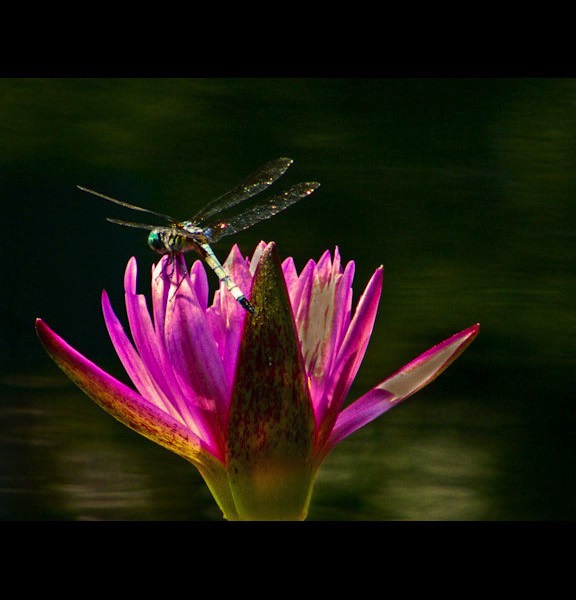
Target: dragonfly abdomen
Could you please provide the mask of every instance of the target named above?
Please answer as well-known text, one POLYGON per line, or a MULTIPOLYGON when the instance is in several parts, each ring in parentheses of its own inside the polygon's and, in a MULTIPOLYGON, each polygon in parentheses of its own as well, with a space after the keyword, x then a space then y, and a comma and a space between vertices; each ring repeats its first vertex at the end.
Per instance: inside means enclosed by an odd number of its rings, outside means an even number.
POLYGON ((206 243, 201 243, 199 246, 205 262, 214 272, 217 276, 225 285, 234 298, 244 309, 253 314, 255 310, 254 306, 250 303, 244 294, 223 267, 215 255, 210 246, 206 243))

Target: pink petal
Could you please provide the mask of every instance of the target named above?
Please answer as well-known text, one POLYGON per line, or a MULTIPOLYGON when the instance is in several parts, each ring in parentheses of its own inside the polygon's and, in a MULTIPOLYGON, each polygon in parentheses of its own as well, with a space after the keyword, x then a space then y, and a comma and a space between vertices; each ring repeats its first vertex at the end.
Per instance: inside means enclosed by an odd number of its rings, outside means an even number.
POLYGON ((294 287, 298 285, 298 276, 296 268, 294 261, 292 257, 287 257, 282 263, 282 268, 287 287, 291 299, 292 301, 292 294, 291 290, 296 288, 294 287))
POLYGON ((350 405, 340 413, 326 445, 325 454, 329 452, 334 446, 352 433, 379 416, 432 381, 445 369, 464 351, 477 335, 479 331, 479 325, 477 324, 454 335, 425 352, 379 384, 369 392, 350 405))
POLYGON ((350 325, 351 315, 352 298, 353 294, 352 285, 355 273, 355 265, 354 261, 349 261, 346 266, 343 274, 337 283, 336 295, 335 302, 337 302, 339 307, 339 320, 333 333, 333 346, 335 350, 339 350, 341 346, 350 325))
POLYGON ((209 287, 208 279, 204 265, 202 260, 195 260, 190 269, 189 275, 191 284, 194 289, 200 305, 205 311, 208 305, 209 287))
POLYGON ((304 322, 307 321, 308 309, 314 281, 314 276, 316 264, 313 260, 309 260, 306 264, 297 280, 288 288, 292 307, 298 330, 300 339, 302 339, 302 330, 305 326, 304 322))
POLYGON ((116 316, 112 308, 107 293, 102 291, 102 308, 106 326, 116 352, 128 375, 142 396, 146 398, 167 413, 176 418, 177 414, 168 399, 150 375, 143 361, 132 345, 124 330, 122 325, 116 316))
MULTIPOLYGON (((158 343, 156 333, 150 317, 145 297, 136 293, 136 287, 137 265, 135 259, 131 259, 127 266, 125 278, 125 294, 126 310, 134 343, 141 361, 139 368, 140 372, 135 374, 132 368, 130 372, 138 377, 143 378, 142 368, 148 373, 148 385, 146 390, 137 385, 141 393, 149 399, 159 398, 160 404, 173 416, 179 419, 198 435, 202 436, 202 430, 198 428, 199 416, 194 409, 194 404, 187 401, 186 395, 179 386, 174 374, 173 366, 166 351, 165 344, 158 343)), ((117 332, 122 327, 113 313, 107 297, 103 298, 103 306, 105 314, 105 319, 111 335, 116 341, 115 346, 119 355, 124 355, 131 350, 131 344, 117 332)))
POLYGON ((178 384, 187 396, 197 415, 196 421, 212 444, 222 450, 224 425, 229 400, 230 386, 207 321, 205 312, 199 304, 188 277, 179 277, 178 290, 169 298, 166 309, 166 320, 164 330, 166 349, 178 384))
POLYGON ((203 443, 181 423, 169 416, 166 412, 146 400, 121 382, 112 377, 69 345, 41 320, 37 318, 36 323, 37 334, 50 356, 77 386, 99 405, 122 423, 151 440, 183 457, 202 469, 222 469, 222 465, 207 451, 203 443))
MULTIPOLYGON (((137 268, 136 260, 132 256, 127 265, 124 282, 126 310, 134 343, 139 356, 155 381, 162 383, 166 378, 156 358, 158 350, 155 341, 155 332, 146 303, 145 296, 136 294, 137 268)), ((119 337, 115 330, 121 329, 120 323, 113 312, 107 296, 104 292, 102 299, 106 322, 111 328, 117 340, 119 337)), ((122 337, 122 345, 130 344, 126 338, 122 337)))
MULTIPOLYGON (((237 302, 226 288, 224 284, 220 284, 220 289, 215 293, 214 304, 207 310, 207 316, 211 331, 217 346, 218 352, 229 382, 233 380, 235 371, 240 340, 242 334, 244 321, 246 317, 246 310, 237 302)), ((235 244, 222 266, 249 299, 253 280, 248 261, 243 257, 237 245, 235 244)))

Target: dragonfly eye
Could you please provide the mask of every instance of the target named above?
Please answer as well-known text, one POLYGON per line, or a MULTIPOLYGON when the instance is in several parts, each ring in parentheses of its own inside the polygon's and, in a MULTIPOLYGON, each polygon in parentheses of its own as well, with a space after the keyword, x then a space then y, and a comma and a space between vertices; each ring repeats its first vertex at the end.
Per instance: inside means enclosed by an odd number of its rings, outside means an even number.
POLYGON ((152 230, 148 237, 148 244, 152 250, 160 254, 165 254, 167 251, 166 247, 161 237, 159 232, 152 230))

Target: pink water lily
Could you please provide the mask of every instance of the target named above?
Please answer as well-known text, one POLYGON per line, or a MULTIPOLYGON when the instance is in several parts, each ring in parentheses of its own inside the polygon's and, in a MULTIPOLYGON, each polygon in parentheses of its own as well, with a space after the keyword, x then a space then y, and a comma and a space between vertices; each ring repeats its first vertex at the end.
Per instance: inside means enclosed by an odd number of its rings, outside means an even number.
POLYGON ((257 309, 254 315, 248 314, 224 288, 217 291, 209 305, 209 284, 202 262, 196 261, 188 272, 181 256, 170 267, 165 256, 152 270, 151 314, 145 296, 136 292, 137 263, 133 257, 128 263, 125 276, 125 302, 132 340, 116 316, 105 291, 102 297, 103 314, 113 345, 136 390, 115 379, 70 346, 38 318, 36 326, 39 337, 53 359, 86 394, 121 422, 196 465, 227 520, 274 519, 305 519, 315 479, 323 460, 342 440, 433 380, 464 351, 478 333, 479 325, 469 327, 428 350, 356 400, 345 405, 348 392, 363 359, 374 324, 382 287, 383 267, 375 270, 353 311, 352 288, 354 261, 342 266, 338 249, 324 253, 318 262, 310 260, 299 274, 291 257, 280 263, 275 245, 260 243, 250 261, 234 246, 224 266, 257 309))

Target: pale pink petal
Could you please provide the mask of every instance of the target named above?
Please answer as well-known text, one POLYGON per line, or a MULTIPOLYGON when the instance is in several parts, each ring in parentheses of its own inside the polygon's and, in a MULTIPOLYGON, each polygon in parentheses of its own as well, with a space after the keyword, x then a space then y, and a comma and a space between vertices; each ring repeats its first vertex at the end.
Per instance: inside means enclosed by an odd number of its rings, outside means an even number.
MULTIPOLYGON (((317 409, 317 418, 321 420, 322 410, 322 401, 325 397, 325 391, 334 377, 334 372, 338 363, 339 351, 344 337, 349 327, 352 301, 352 283, 355 267, 352 261, 348 263, 344 273, 341 272, 340 259, 337 247, 332 272, 326 291, 322 292, 320 285, 316 284, 314 289, 321 289, 316 301, 321 307, 316 312, 324 315, 324 337, 319 346, 319 351, 313 368, 310 372, 313 402, 317 409), (327 309, 323 304, 328 303, 331 308, 327 309)), ((321 321, 321 318, 313 318, 312 321, 321 321)), ((311 309, 314 305, 314 298, 311 303, 311 309)))
POLYGON ((350 312, 350 306, 347 301, 351 296, 338 294, 339 286, 342 275, 338 250, 336 249, 334 263, 330 259, 330 255, 327 251, 320 260, 315 270, 313 283, 308 301, 301 304, 299 327, 299 333, 302 345, 302 350, 310 383, 311 393, 315 407, 317 418, 321 418, 318 409, 318 404, 321 399, 337 353, 337 348, 335 343, 339 336, 339 330, 343 319, 342 314, 350 312))
POLYGON ((479 325, 477 324, 456 334, 425 352, 379 384, 366 394, 351 404, 340 413, 323 452, 327 454, 334 446, 352 433, 379 416, 432 381, 458 357, 468 346, 479 332, 479 325))
POLYGON ((372 331, 377 311, 382 287, 383 275, 383 268, 379 266, 368 283, 364 292, 360 298, 350 325, 343 340, 329 384, 326 388, 324 396, 317 405, 317 417, 322 429, 322 435, 327 436, 330 432, 363 359, 372 331))
POLYGON ((268 244, 264 241, 260 241, 256 247, 254 252, 249 262, 249 269, 252 276, 254 275, 255 271, 260 260, 262 254, 266 248, 268 244))

